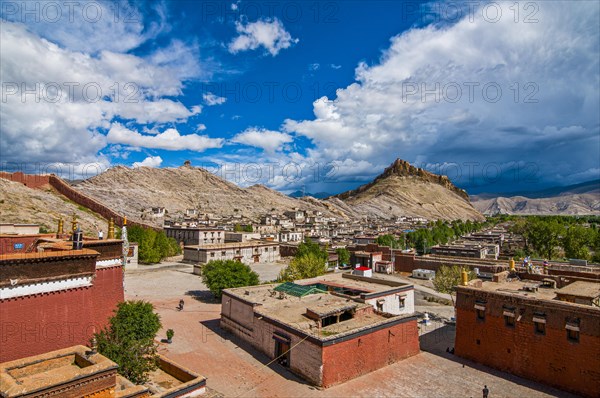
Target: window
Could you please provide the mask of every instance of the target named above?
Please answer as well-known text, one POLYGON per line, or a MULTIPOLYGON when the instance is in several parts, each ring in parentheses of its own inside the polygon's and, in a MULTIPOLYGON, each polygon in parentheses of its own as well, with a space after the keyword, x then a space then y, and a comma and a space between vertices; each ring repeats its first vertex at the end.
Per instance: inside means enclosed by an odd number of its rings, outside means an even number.
POLYGON ((535 322, 535 331, 536 333, 541 335, 545 335, 545 323, 537 322, 535 322))
POLYGON ((226 254, 225 250, 224 252, 223 250, 221 253, 221 256, 225 256, 226 254))
POLYGON ((480 320, 485 320, 485 310, 481 309, 477 309, 477 319, 480 320))
POLYGON ((506 327, 513 328, 515 327, 515 308, 511 307, 504 307, 503 310, 503 314, 505 325, 506 327))
POLYGON ((567 329, 567 339, 572 342, 579 342, 579 330, 567 329))
POLYGON ((544 314, 534 314, 533 318, 534 326, 535 333, 541 335, 545 335, 546 329, 545 324, 546 326, 546 318, 544 314))
POLYGON ((215 255, 214 251, 213 253, 212 251, 210 254, 210 257, 214 257, 215 255))
POLYGON ((485 320, 485 311, 486 307, 485 306, 485 302, 480 301, 476 301, 474 307, 476 311, 477 319, 478 320, 485 320))
POLYGON ((383 304, 384 304, 383 300, 378 300, 376 303, 377 311, 383 312, 383 304))
POLYGON ((401 309, 405 308, 405 301, 406 297, 404 296, 400 296, 398 297, 399 301, 399 308, 401 309))

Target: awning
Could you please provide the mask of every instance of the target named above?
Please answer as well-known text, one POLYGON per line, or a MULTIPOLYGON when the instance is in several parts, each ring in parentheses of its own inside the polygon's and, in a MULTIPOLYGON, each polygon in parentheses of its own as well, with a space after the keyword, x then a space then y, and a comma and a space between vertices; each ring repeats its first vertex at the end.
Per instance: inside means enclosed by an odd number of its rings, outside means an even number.
POLYGON ((543 317, 534 316, 533 318, 533 322, 540 323, 544 323, 544 324, 546 323, 546 319, 547 318, 543 317))
POLYGON ((486 309, 484 305, 479 304, 475 304, 474 307, 475 309, 485 311, 485 309, 486 309))
POLYGON ((580 330, 579 326, 574 324, 569 324, 568 322, 565 326, 566 329, 569 330, 575 331, 579 332, 580 330))
POLYGON ((504 316, 513 317, 515 317, 515 315, 514 311, 512 311, 504 310, 503 313, 504 316))

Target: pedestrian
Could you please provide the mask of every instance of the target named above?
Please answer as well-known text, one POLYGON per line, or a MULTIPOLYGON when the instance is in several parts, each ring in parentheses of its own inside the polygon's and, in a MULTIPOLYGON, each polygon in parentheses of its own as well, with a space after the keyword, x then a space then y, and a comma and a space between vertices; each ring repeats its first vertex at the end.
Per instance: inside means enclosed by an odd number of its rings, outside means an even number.
POLYGON ((184 307, 184 300, 182 299, 180 299, 178 307, 179 312, 180 311, 182 311, 184 307))
POLYGON ((482 391, 483 393, 483 398, 488 398, 489 390, 487 386, 488 385, 484 385, 484 387, 482 391))
POLYGON ((103 232, 101 229, 98 233, 98 238, 99 240, 103 240, 103 232))

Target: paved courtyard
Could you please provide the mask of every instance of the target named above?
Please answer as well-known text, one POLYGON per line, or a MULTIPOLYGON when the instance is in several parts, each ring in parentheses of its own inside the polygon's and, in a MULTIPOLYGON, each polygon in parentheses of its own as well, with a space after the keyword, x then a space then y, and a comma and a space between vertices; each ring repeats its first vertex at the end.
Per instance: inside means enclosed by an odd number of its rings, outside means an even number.
MULTIPOLYGON (((487 384, 490 390, 490 398, 501 397, 573 397, 568 394, 533 382, 487 368, 446 353, 446 347, 451 346, 454 336, 453 327, 434 322, 428 327, 421 326, 421 354, 337 386, 324 390, 313 387, 278 365, 269 364, 268 358, 219 328, 220 307, 203 285, 200 278, 191 273, 191 267, 173 264, 171 268, 143 268, 125 272, 126 299, 142 299, 152 302, 161 317, 163 327, 158 337, 164 338, 165 329, 172 328, 175 333, 172 344, 161 344, 160 352, 208 378, 207 385, 227 397, 452 397, 481 397, 483 385, 487 384), (175 308, 182 297, 185 301, 184 311, 179 312, 175 308)), ((270 274, 280 272, 261 264, 258 270, 262 280, 270 280, 270 274)), ((429 311, 439 310, 451 314, 452 307, 426 303, 429 311)), ((418 307, 417 311, 424 311, 423 307, 418 307)))

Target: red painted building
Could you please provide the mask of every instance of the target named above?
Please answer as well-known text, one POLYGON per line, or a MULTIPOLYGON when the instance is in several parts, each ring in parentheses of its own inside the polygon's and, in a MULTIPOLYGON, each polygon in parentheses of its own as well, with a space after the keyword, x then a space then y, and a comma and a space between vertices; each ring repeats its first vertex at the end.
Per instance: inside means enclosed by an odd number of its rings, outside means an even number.
POLYGON ((419 341, 417 320, 412 311, 402 312, 397 308, 400 301, 403 308, 412 302, 413 288, 411 284, 393 283, 365 277, 343 278, 336 282, 321 277, 293 283, 279 285, 263 285, 223 290, 222 299, 221 326, 264 353, 270 358, 317 386, 329 387, 363 375, 419 353, 419 341))
POLYGON ((47 239, 37 243, 36 252, 0 255, 0 363, 77 345, 87 345, 94 332, 104 327, 119 302, 124 301, 123 274, 121 262, 122 240, 85 241, 83 250, 67 250, 69 242, 58 240, 51 242, 47 239))
POLYGON ((556 282, 548 279, 546 284, 525 280, 498 283, 485 281, 481 287, 467 286, 457 286, 455 354, 491 367, 585 396, 600 397, 600 307, 596 304, 585 305, 580 303, 597 303, 600 296, 600 284, 596 282, 576 282, 577 286, 555 289, 556 282))

